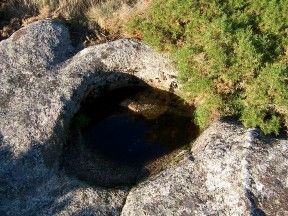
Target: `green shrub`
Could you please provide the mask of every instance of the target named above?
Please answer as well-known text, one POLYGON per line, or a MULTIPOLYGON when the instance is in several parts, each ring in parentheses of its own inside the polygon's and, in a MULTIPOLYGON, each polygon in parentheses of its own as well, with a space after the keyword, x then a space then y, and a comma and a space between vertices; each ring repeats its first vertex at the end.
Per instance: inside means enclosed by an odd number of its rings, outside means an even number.
POLYGON ((260 127, 265 134, 273 133, 278 134, 280 129, 288 127, 288 11, 288 0, 184 0, 154 0, 148 12, 145 16, 135 18, 128 26, 130 30, 141 34, 144 40, 162 51, 171 53, 179 70, 179 77, 183 85, 183 91, 188 99, 194 102, 196 109, 196 120, 201 127, 206 127, 213 119, 223 116, 236 116, 248 127, 260 127))

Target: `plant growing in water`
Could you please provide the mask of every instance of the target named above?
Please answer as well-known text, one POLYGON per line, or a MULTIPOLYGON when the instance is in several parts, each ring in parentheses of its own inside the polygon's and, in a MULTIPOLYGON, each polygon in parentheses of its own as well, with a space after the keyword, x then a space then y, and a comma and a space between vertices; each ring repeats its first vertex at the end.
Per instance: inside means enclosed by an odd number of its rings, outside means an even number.
POLYGON ((145 41, 163 51, 171 53, 179 70, 179 77, 183 85, 183 91, 186 97, 196 105, 196 121, 202 128, 207 126, 211 120, 223 116, 236 116, 248 127, 258 127, 266 134, 273 133, 277 135, 283 126, 287 129, 288 125, 288 15, 288 0, 231 0, 223 1, 215 0, 211 1, 205 0, 192 1, 188 0, 154 0, 147 14, 137 17, 129 24, 128 28, 138 34, 140 33, 145 41))

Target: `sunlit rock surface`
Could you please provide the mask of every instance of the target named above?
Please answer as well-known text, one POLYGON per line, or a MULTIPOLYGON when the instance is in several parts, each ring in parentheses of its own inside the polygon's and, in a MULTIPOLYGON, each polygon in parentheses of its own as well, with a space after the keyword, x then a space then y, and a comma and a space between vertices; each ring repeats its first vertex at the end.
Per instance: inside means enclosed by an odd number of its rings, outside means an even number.
POLYGON ((126 200, 122 215, 240 215, 288 215, 287 203, 288 195, 288 184, 287 180, 288 164, 288 144, 287 140, 281 139, 278 140, 261 137, 256 130, 245 130, 240 126, 232 122, 219 121, 210 126, 197 140, 193 146, 191 152, 186 154, 180 162, 147 181, 140 184, 131 190, 126 200))
POLYGON ((287 139, 273 139, 263 138, 254 131, 247 131, 235 123, 219 122, 214 124, 201 135, 190 152, 186 151, 177 157, 171 167, 131 189, 125 188, 110 189, 90 186, 76 179, 66 176, 59 168, 61 152, 69 122, 79 107, 81 101, 92 88, 96 96, 107 90, 130 85, 141 85, 142 82, 160 89, 177 92, 179 85, 176 81, 175 72, 167 59, 154 52, 148 47, 136 41, 126 39, 90 47, 78 52, 72 47, 67 29, 63 24, 45 19, 32 24, 16 32, 8 39, 0 42, 0 215, 151 215, 256 215, 287 215, 287 192, 288 183, 287 176, 288 164, 287 139))
POLYGON ((95 94, 101 94, 102 89, 114 89, 122 86, 137 85, 140 79, 152 86, 166 90, 177 90, 174 70, 169 66, 169 62, 146 46, 132 40, 121 40, 84 49, 78 53, 72 48, 68 30, 63 24, 48 20, 44 20, 32 24, 16 32, 8 39, 0 42, 0 131, 1 135, 0 156, 0 215, 119 215, 127 194, 127 188, 115 189, 107 189, 91 187, 75 179, 66 177, 58 168, 60 157, 67 127, 71 118, 78 109, 81 101, 93 86, 95 94))

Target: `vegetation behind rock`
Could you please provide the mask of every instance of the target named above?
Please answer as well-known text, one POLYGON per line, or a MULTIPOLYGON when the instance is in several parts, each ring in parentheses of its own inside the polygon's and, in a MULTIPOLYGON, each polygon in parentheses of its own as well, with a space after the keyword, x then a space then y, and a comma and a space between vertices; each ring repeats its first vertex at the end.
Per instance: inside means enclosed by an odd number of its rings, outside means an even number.
POLYGON ((180 77, 186 97, 196 105, 196 120, 201 127, 206 127, 212 120, 221 116, 236 116, 248 127, 260 127, 265 134, 271 133, 278 134, 283 127, 287 130, 288 122, 288 25, 288 0, 233 0, 221 1, 215 0, 211 1, 205 0, 194 1, 188 0, 154 0, 146 16, 139 16, 129 24, 130 31, 140 32, 145 41, 163 51, 171 53, 180 72, 180 77))

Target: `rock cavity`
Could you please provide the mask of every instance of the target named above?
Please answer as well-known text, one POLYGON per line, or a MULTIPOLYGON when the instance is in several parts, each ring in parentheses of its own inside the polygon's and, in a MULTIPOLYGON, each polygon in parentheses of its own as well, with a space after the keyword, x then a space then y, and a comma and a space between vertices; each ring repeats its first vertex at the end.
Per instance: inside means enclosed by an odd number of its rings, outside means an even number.
POLYGON ((63 150, 63 161, 62 166, 67 173, 91 184, 111 187, 134 184, 162 170, 173 158, 181 150, 189 148, 189 143, 196 138, 199 133, 199 128, 193 123, 193 109, 180 98, 172 93, 152 88, 147 87, 127 87, 113 90, 105 93, 99 97, 91 94, 82 102, 80 110, 73 119, 70 129, 69 137, 63 150))

